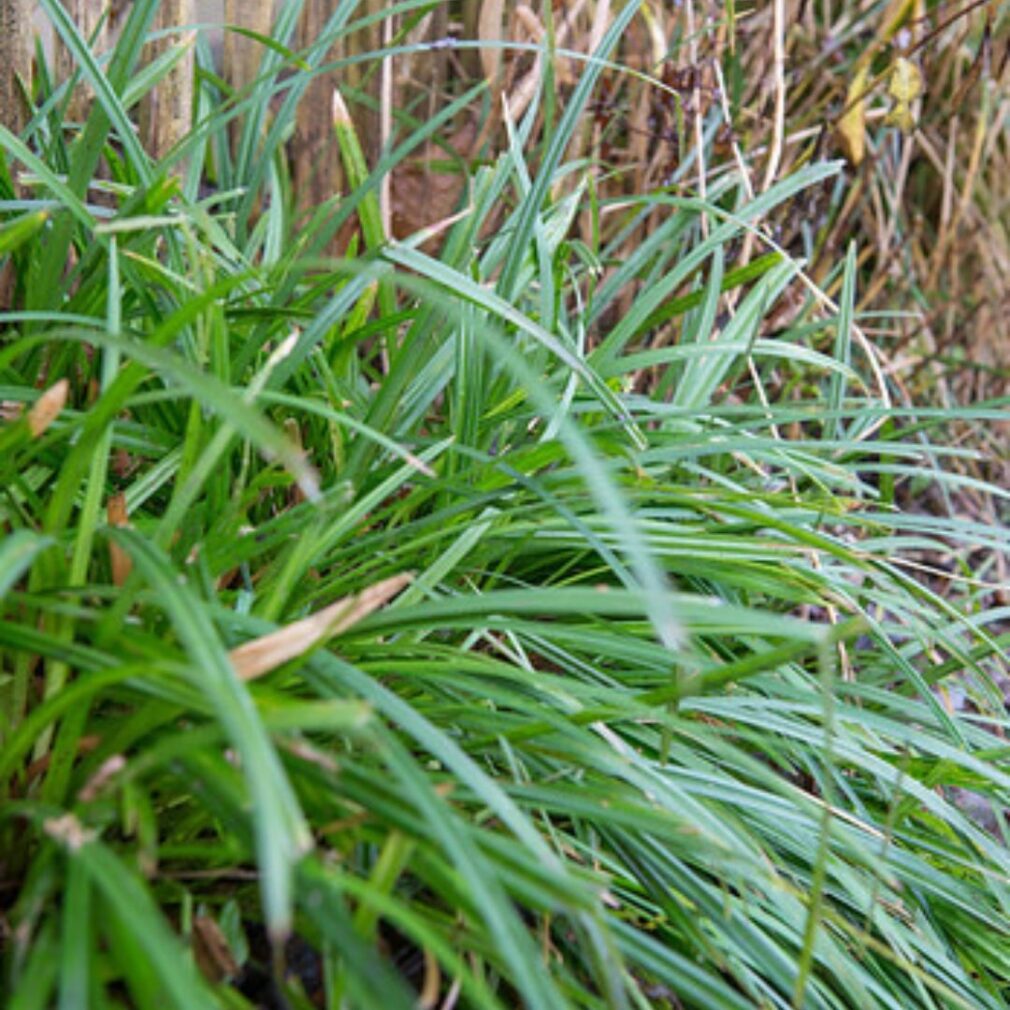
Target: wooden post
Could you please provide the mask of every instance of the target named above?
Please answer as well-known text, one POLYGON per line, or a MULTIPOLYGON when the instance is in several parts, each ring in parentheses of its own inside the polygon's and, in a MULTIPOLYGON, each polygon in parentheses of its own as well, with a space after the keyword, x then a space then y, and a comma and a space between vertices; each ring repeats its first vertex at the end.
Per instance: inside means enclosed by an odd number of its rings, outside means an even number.
MULTIPOLYGON (((462 28, 462 39, 469 41, 478 40, 480 32, 479 28, 482 3, 471 2, 461 4, 462 28)), ((458 56, 468 79, 476 79, 482 75, 482 65, 481 50, 468 48, 462 50, 458 56)))
MULTIPOLYGON (((27 112, 20 85, 31 88, 30 0, 0 0, 0 123, 17 136, 25 126, 27 112)), ((5 263, 0 260, 0 311, 11 308, 14 302, 16 285, 13 261, 9 260, 5 263)), ((17 192, 16 167, 8 162, 17 192)))
MULTIPOLYGON (((345 97, 355 89, 366 90, 376 101, 376 110, 357 102, 350 111, 369 167, 374 166, 380 153, 383 133, 379 110, 382 69, 378 61, 345 65, 339 74, 322 75, 313 80, 300 103, 291 151, 292 178, 301 209, 307 216, 316 207, 340 191, 344 184, 344 176, 332 120, 332 97, 334 85, 338 85, 345 97)), ((378 51, 383 47, 383 21, 377 21, 339 40, 326 56, 324 63, 339 58, 378 51)), ((337 7, 337 0, 305 0, 298 28, 297 47, 302 51, 318 39, 327 21, 337 7)), ((355 16, 379 13, 385 8, 385 0, 361 0, 355 16)), ((351 221, 330 247, 332 253, 345 246, 353 225, 351 221)))
MULTIPOLYGON (((231 31, 225 31, 223 43, 223 77, 237 93, 257 78, 265 49, 260 43, 231 31)), ((245 28, 265 36, 270 36, 273 24, 274 6, 273 0, 224 0, 225 24, 245 28)), ((233 120, 230 132, 232 147, 236 146, 241 130, 237 122, 233 120)))
MULTIPOLYGON (((106 49, 108 21, 102 22, 102 16, 106 5, 104 0, 63 0, 63 4, 81 34, 91 45, 92 50, 98 54, 106 49)), ((87 117, 93 96, 90 86, 80 82, 76 88, 69 103, 67 117, 70 121, 83 122, 87 117)), ((58 79, 64 82, 75 72, 76 64, 68 49, 58 38, 55 45, 56 63, 58 79)))
MULTIPOLYGON (((154 159, 159 160, 186 135, 191 125, 193 94, 194 52, 191 38, 187 40, 189 48, 168 74, 147 96, 141 110, 141 134, 147 149, 154 159)), ((194 0, 162 0, 157 23, 160 29, 168 29, 195 22, 194 0)), ((173 45, 184 41, 177 36, 160 40, 154 48, 153 59, 173 45)))
MULTIPOLYGON (((340 191, 344 185, 339 150, 334 140, 331 107, 331 95, 336 82, 334 74, 317 75, 308 86, 298 107, 295 132, 290 150, 293 185, 301 211, 307 218, 314 209, 340 191)), ((299 23, 296 47, 301 52, 317 40, 336 6, 335 0, 305 0, 299 23)), ((343 47, 338 43, 322 59, 323 64, 336 58, 343 47)), ((336 242, 330 251, 336 252, 340 243, 336 242)))
POLYGON ((30 10, 29 0, 0 0, 0 123, 17 135, 25 125, 25 107, 18 80, 30 88, 31 80, 30 10))
MULTIPOLYGON (((342 93, 346 99, 351 88, 366 91, 375 99, 375 110, 356 103, 351 106, 351 114, 370 169, 376 164, 382 145, 382 132, 379 105, 382 70, 379 60, 347 65, 342 74, 342 93)), ((377 52, 383 48, 383 21, 375 21, 346 38, 347 56, 377 52)), ((362 0, 355 14, 361 17, 381 13, 386 6, 385 0, 362 0)))

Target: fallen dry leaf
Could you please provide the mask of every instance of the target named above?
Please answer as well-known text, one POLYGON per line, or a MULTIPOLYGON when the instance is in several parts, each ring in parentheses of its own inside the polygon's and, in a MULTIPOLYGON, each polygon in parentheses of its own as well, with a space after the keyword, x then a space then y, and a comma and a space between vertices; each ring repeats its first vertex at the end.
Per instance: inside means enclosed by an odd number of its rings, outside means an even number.
POLYGON ((238 975, 240 967, 221 928, 214 919, 206 915, 196 915, 193 920, 192 941, 193 956, 201 973, 212 984, 219 984, 238 975))
POLYGON ((58 381, 43 393, 35 402, 28 412, 28 425, 32 438, 38 438, 46 431, 65 406, 69 390, 68 380, 64 378, 58 381))
POLYGON ((90 803, 94 801, 111 779, 126 767, 126 758, 121 754, 114 754, 105 760, 99 768, 91 777, 79 792, 77 798, 79 802, 90 803))
POLYGON ((923 89, 922 75, 916 65, 906 58, 900 56, 894 63, 889 82, 888 91, 894 102, 894 106, 885 119, 885 123, 898 126, 904 134, 909 134, 914 130, 915 122, 911 104, 921 93, 923 89))
POLYGON ((377 583, 354 595, 343 598, 314 614, 231 650, 229 655, 240 678, 248 680, 264 675, 286 662, 303 654, 321 641, 348 629, 385 604, 410 583, 412 574, 403 573, 377 583))
POLYGON ((45 833, 58 842, 63 844, 69 851, 76 852, 95 839, 96 833, 92 830, 84 828, 83 824, 72 814, 68 813, 61 816, 48 819, 44 821, 43 826, 45 833))

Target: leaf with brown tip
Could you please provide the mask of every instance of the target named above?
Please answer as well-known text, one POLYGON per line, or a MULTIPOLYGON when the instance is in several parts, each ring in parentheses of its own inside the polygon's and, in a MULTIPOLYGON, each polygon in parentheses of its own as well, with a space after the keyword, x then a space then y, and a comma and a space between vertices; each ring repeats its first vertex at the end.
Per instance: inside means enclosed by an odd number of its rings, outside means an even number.
POLYGON ((263 675, 310 650, 320 642, 351 627, 382 606, 399 593, 412 579, 411 573, 402 573, 377 583, 356 594, 341 599, 312 615, 232 649, 229 655, 237 673, 243 680, 250 680, 263 675))

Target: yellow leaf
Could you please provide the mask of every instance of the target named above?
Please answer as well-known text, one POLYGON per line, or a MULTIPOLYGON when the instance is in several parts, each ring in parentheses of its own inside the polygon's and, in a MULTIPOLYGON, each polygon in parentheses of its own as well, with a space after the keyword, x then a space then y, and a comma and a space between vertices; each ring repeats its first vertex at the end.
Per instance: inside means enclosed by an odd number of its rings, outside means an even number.
POLYGON ((885 117, 884 122, 887 125, 897 126, 903 134, 910 134, 915 129, 915 118, 908 103, 902 102, 896 102, 894 106, 885 117))
POLYGON ((858 167, 865 155, 865 145, 866 98, 868 79, 868 68, 865 66, 858 69, 848 88, 845 111, 838 122, 837 131, 846 158, 854 167, 858 167))
POLYGON ((889 93, 898 102, 909 103, 921 94, 923 87, 922 78, 919 69, 911 61, 904 57, 898 57, 895 62, 891 74, 889 84, 889 93))
POLYGON ((894 105, 885 119, 885 123, 899 127, 903 133, 911 133, 915 126, 915 119, 910 105, 923 91, 923 81, 919 70, 911 61, 904 57, 900 57, 895 60, 889 80, 888 93, 894 100, 894 105))

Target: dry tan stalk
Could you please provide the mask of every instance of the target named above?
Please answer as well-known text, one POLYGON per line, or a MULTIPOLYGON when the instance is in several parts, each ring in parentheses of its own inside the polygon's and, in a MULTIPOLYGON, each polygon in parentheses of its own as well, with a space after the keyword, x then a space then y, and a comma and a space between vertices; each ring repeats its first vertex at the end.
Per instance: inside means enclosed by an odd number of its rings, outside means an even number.
MULTIPOLYGON (((698 76, 695 72, 691 100, 694 113, 693 118, 695 138, 698 196, 703 201, 707 199, 707 173, 702 118, 700 112, 701 100, 698 82, 698 76)), ((694 15, 694 0, 688 0, 684 8, 686 17, 685 23, 688 41, 689 59, 692 68, 698 68, 700 60, 694 15)), ((707 238, 709 225, 708 216, 704 214, 699 218, 702 235, 707 238)))
MULTIPOLYGON (((586 51, 591 54, 597 50, 610 23, 611 11, 610 0, 599 0, 595 7, 591 29, 586 51)), ((657 64, 662 57, 661 52, 656 59, 657 64)))
MULTIPOLYGON (((461 38, 471 40, 480 39, 479 22, 482 5, 476 2, 468 2, 458 5, 462 8, 458 19, 461 26, 461 38)), ((480 50, 475 48, 467 48, 454 55, 469 79, 475 79, 482 74, 480 50)))
POLYGON ((503 22, 504 4, 503 0, 485 0, 481 5, 477 26, 477 38, 483 44, 479 51, 483 74, 492 90, 492 108, 497 106, 497 95, 501 88, 501 73, 505 55, 500 45, 489 46, 488 43, 496 42, 500 43, 503 39, 503 22))
MULTIPOLYGON (((518 122, 541 85, 543 54, 538 53, 532 68, 511 90, 508 96, 508 116, 514 122, 518 122)), ((540 43, 546 34, 545 30, 539 18, 528 5, 519 4, 514 13, 515 29, 522 27, 533 42, 540 43)), ((559 49, 566 47, 577 18, 582 10, 585 0, 575 0, 558 25, 555 35, 556 45, 559 49)), ((519 35, 518 31, 513 31, 513 40, 519 35)))
POLYGON ((980 116, 975 125, 971 150, 960 197, 952 218, 948 226, 937 243, 932 259, 930 273, 926 282, 926 290, 936 291, 939 276, 964 216, 971 202, 976 179, 979 173, 986 134, 986 122, 980 116))
POLYGON ((441 990, 442 977, 438 960, 428 948, 423 948, 424 960, 424 975, 422 987, 417 1002, 418 1010, 434 1010, 438 1003, 441 990))
MULTIPOLYGON (((120 587, 125 584, 132 570, 132 559, 128 553, 115 542, 110 540, 109 545, 109 550, 113 584, 120 587)), ((129 525, 125 494, 119 493, 110 497, 107 503, 107 519, 110 526, 123 528, 129 525)))
POLYGON ((266 674, 292 659, 303 654, 325 639, 342 632, 359 622, 397 595, 413 579, 411 574, 403 573, 377 583, 356 594, 341 599, 314 614, 231 650, 230 657, 237 674, 244 680, 251 680, 266 674))
MULTIPOLYGON (((566 156, 570 161, 578 160, 587 151, 598 151, 598 138, 600 133, 596 117, 587 117, 581 127, 574 132, 566 156)), ((588 37, 584 36, 587 55, 595 53, 610 22, 610 0, 600 0, 594 5, 590 4, 589 14, 590 22, 588 37)), ((588 208, 580 227, 587 235, 591 232, 591 213, 588 208)), ((568 24, 574 20, 569 14, 565 19, 568 24)), ((598 175, 598 170, 594 167, 593 173, 598 175)), ((577 77, 578 71, 577 67, 574 73, 577 77)))
MULTIPOLYGON (((754 199, 754 191, 748 168, 735 134, 731 140, 731 148, 741 181, 748 201, 754 199)), ((714 61, 713 68, 725 124, 732 123, 732 117, 725 83, 721 66, 719 61, 714 61)))
POLYGON ((785 35, 786 29, 785 0, 774 0, 772 33, 773 37, 773 58, 772 65, 775 100, 773 126, 773 132, 761 190, 767 191, 775 181, 781 160, 783 143, 786 99, 785 66, 785 35))
MULTIPOLYGON (((473 153, 479 151, 500 125, 502 112, 513 122, 518 122, 541 83, 541 55, 537 54, 533 68, 505 96, 508 75, 504 74, 505 54, 501 44, 509 40, 515 41, 521 26, 534 42, 539 42, 545 33, 540 20, 528 5, 519 4, 513 12, 513 31, 506 33, 503 21, 505 8, 502 0, 486 0, 482 6, 478 26, 478 38, 484 44, 497 43, 480 49, 482 67, 491 95, 491 111, 484 123, 473 146, 473 153)), ((563 36, 558 33, 558 45, 563 45, 563 36)))

